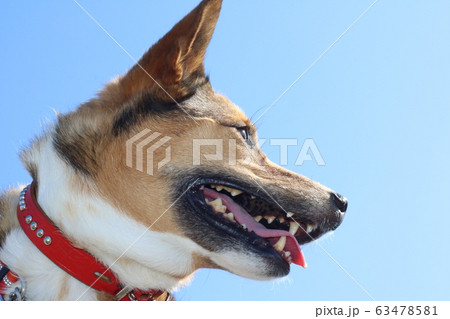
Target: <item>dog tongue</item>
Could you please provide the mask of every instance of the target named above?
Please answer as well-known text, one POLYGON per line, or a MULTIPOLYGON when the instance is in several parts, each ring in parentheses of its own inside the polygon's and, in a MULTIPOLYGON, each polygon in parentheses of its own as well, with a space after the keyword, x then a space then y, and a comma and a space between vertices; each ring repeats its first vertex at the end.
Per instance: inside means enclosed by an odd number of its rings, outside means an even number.
POLYGON ((268 239, 272 245, 278 241, 280 237, 285 236, 286 238, 286 243, 284 251, 290 251, 293 263, 306 268, 306 263, 302 252, 294 236, 287 231, 276 229, 269 229, 254 220, 252 216, 245 211, 242 207, 233 201, 230 197, 226 195, 207 188, 204 188, 204 194, 205 196, 212 199, 221 198, 222 202, 234 216, 235 220, 241 225, 245 225, 249 231, 253 231, 260 237, 268 239))

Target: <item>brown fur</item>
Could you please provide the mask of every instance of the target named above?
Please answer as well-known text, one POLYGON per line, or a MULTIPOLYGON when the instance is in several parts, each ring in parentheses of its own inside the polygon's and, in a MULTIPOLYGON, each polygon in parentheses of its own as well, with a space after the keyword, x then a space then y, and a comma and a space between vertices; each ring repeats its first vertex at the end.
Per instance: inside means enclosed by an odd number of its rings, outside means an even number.
MULTIPOLYGON (((172 148, 174 152, 170 165, 178 170, 190 170, 192 162, 192 139, 208 138, 237 141, 237 166, 229 166, 226 160, 205 165, 211 173, 221 174, 225 169, 266 190, 279 200, 280 204, 287 209, 294 211, 298 210, 298 193, 302 194, 311 214, 327 209, 329 203, 317 209, 311 209, 320 202, 328 203, 329 190, 314 182, 271 163, 256 145, 256 131, 250 120, 232 103, 225 97, 214 92, 204 75, 203 62, 205 52, 215 26, 221 6, 221 0, 204 1, 181 21, 164 37, 155 44, 127 74, 107 85, 98 97, 82 105, 74 112, 59 118, 56 130, 55 145, 60 154, 68 163, 82 174, 95 181, 101 195, 108 201, 139 222, 154 230, 185 236, 173 216, 174 208, 168 209, 173 203, 173 198, 167 196, 171 191, 170 181, 174 175, 163 170, 151 177, 125 165, 125 144, 127 139, 147 127, 173 139, 172 148), (123 120, 127 116, 136 116, 138 102, 146 96, 151 96, 148 114, 139 114, 138 120, 123 120), (245 145, 234 127, 247 127, 250 137, 251 148, 245 145), (122 119, 123 128, 117 128, 118 119, 122 119), (250 156, 252 163, 243 163, 250 156)), ((211 262, 197 257, 194 269, 211 262)), ((164 151, 156 152, 156 161, 164 157, 164 151)), ((224 160, 229 155, 225 147, 224 160)), ((203 151, 207 152, 211 150, 206 147, 203 151)))
MULTIPOLYGON (((302 176, 280 167, 269 161, 257 145, 256 129, 243 112, 225 97, 214 92, 204 72, 203 60, 220 12, 221 0, 204 0, 168 33, 145 53, 141 59, 128 73, 112 82, 95 98, 83 104, 74 112, 60 116, 52 136, 47 135, 33 143, 30 149, 22 152, 22 160, 39 186, 38 169, 31 154, 39 152, 41 143, 50 137, 59 157, 65 161, 68 170, 72 171, 70 183, 75 194, 98 194, 107 202, 136 221, 153 231, 173 234, 191 239, 204 249, 215 252, 223 248, 216 246, 224 234, 217 235, 200 221, 191 219, 185 222, 185 208, 176 203, 181 196, 180 180, 186 181, 190 175, 199 177, 216 176, 235 180, 251 188, 263 198, 280 206, 280 210, 290 211, 309 220, 322 222, 325 231, 335 228, 341 221, 331 197, 331 190, 302 176), (126 165, 126 140, 147 128, 172 138, 171 142, 172 154, 170 163, 151 176, 126 165), (193 167, 193 139, 218 139, 224 141, 223 161, 209 162, 203 159, 200 167, 193 167), (231 151, 228 147, 228 141, 234 141, 236 148, 236 164, 230 164, 231 151), (244 128, 250 137, 245 141, 238 130, 244 128), (203 238, 205 228, 216 241, 203 238)), ((4 240, 9 230, 18 226, 15 216, 18 194, 16 189, 0 195, 0 245, 4 240)), ((192 264, 180 273, 166 274, 177 280, 187 283, 195 270, 201 268, 224 268, 207 257, 195 254, 192 258, 192 264)), ((280 259, 282 270, 272 269, 264 276, 271 277, 285 275, 289 267, 280 259)), ((65 213, 68 220, 77 216, 72 206, 67 204, 65 213)), ((156 150, 154 161, 158 162, 166 156, 164 150, 156 150)), ((243 241, 231 238, 229 246, 238 245, 244 251, 243 241)), ((98 291, 97 295, 100 300, 112 300, 112 296, 98 291)), ((200 150, 205 154, 214 152, 214 147, 205 147, 200 150)), ((119 262, 123 265, 137 261, 129 261, 124 258, 119 262)), ((61 299, 66 293, 66 287, 62 286, 60 294, 61 299)), ((77 237, 69 237, 77 246, 77 237)), ((269 258, 265 263, 275 268, 269 258)))
POLYGON ((8 234, 12 229, 20 227, 17 219, 16 210, 17 205, 20 192, 20 190, 16 189, 10 189, 10 190, 0 193, 0 247, 8 234))

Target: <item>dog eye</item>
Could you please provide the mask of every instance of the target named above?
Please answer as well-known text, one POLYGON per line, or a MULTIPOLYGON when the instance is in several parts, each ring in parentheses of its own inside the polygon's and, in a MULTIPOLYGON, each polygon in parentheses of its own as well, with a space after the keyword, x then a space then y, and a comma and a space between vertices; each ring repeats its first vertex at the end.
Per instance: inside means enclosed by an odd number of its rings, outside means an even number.
POLYGON ((241 128, 236 128, 243 138, 244 140, 248 141, 249 138, 248 129, 247 127, 239 127, 241 128))

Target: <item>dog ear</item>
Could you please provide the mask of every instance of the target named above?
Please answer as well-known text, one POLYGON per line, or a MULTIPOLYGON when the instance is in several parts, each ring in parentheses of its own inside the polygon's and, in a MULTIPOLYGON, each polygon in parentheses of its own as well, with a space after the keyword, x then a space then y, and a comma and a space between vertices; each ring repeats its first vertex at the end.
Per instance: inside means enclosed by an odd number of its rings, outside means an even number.
POLYGON ((130 97, 134 94, 143 90, 151 90, 152 94, 163 101, 172 102, 176 101, 192 94, 199 82, 205 82, 205 75, 203 62, 206 50, 215 28, 221 8, 222 0, 203 0, 199 5, 180 21, 162 38, 146 52, 140 60, 121 80, 122 93, 130 97))

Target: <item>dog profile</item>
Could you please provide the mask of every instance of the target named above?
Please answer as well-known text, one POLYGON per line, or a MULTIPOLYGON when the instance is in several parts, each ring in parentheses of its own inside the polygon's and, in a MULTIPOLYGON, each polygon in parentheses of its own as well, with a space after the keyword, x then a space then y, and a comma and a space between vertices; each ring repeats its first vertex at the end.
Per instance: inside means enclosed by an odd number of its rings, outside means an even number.
POLYGON ((289 273, 291 264, 307 267, 300 246, 340 226, 347 208, 347 200, 327 187, 272 163, 258 147, 256 129, 242 111, 225 97, 213 90, 204 69, 204 56, 219 16, 222 0, 204 0, 143 55, 141 59, 125 74, 108 83, 99 94, 70 113, 63 115, 27 148, 22 151, 20 156, 33 181, 30 186, 3 191, 0 196, 0 276, 4 282, 0 287, 3 300, 169 300, 171 292, 188 283, 196 270, 202 268, 224 269, 237 275, 257 280, 269 280, 285 276, 289 273))

